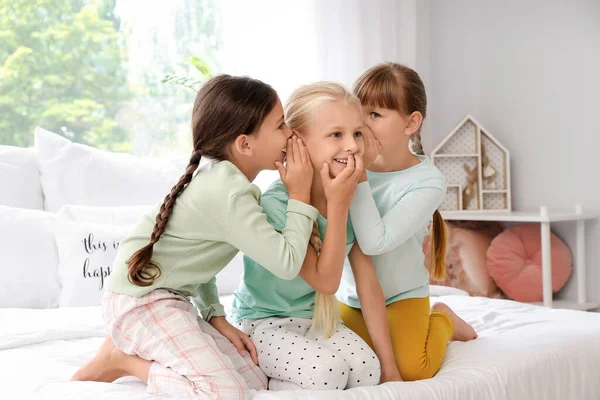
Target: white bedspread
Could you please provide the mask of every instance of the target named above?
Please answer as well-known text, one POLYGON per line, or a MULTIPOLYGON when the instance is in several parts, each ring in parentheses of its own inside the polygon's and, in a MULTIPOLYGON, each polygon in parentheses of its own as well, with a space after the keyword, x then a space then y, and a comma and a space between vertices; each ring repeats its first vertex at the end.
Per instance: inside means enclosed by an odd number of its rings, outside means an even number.
MULTIPOLYGON (((561 310, 552 310, 508 301, 460 296, 443 296, 438 299, 445 301, 477 329, 480 338, 468 343, 450 343, 442 369, 433 379, 418 382, 385 384, 375 387, 338 391, 257 392, 256 400, 281 399, 396 399, 419 400, 456 399, 464 400, 507 399, 591 400, 600 398, 600 314, 561 310)), ((48 310, 0 309, 0 399, 36 398, 41 399, 167 399, 146 395, 144 384, 133 378, 124 378, 112 384, 89 382, 68 382, 69 377, 93 355, 103 340, 103 328, 99 308, 69 308, 48 310)))

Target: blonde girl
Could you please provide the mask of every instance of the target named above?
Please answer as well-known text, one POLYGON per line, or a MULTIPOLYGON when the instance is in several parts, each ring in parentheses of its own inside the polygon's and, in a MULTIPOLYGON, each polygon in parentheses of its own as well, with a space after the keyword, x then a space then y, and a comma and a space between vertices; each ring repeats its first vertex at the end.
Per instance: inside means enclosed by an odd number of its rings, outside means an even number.
MULTIPOLYGON (((315 172, 311 185, 311 203, 318 211, 318 234, 322 239, 322 246, 318 239, 308 250, 304 264, 297 278, 287 281, 274 276, 249 254, 244 257, 245 272, 242 284, 235 294, 233 315, 243 330, 251 336, 257 348, 260 367, 270 379, 269 389, 340 389, 377 384, 380 374, 379 363, 373 351, 353 332, 340 323, 335 295, 339 285, 345 257, 353 254, 354 235, 348 220, 348 211, 359 176, 363 173, 361 153, 363 149, 362 131, 364 127, 359 100, 342 86, 334 83, 322 82, 301 87, 292 94, 285 108, 286 123, 306 144, 315 172)), ((280 181, 276 182, 263 196, 263 206, 269 222, 278 230, 282 230, 286 221, 285 209, 290 195, 280 181)))

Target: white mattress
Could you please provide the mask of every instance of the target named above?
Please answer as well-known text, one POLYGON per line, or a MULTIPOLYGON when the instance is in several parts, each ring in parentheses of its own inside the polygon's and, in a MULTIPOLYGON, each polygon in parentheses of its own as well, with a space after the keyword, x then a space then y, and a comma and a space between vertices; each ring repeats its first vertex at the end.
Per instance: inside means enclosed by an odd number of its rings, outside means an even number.
MULTIPOLYGON (((600 314, 561 310, 552 310, 508 301, 460 296, 443 296, 438 299, 445 301, 477 329, 480 338, 469 343, 451 343, 441 370, 434 379, 407 383, 391 383, 374 387, 337 391, 256 392, 256 400, 279 399, 405 399, 416 400, 459 399, 463 400, 502 399, 547 399, 551 400, 600 399, 600 314)), ((0 397, 7 399, 33 398, 42 399, 168 399, 146 395, 144 384, 133 378, 125 378, 111 384, 91 382, 68 382, 69 377, 93 355, 103 340, 103 328, 99 308, 68 308, 48 310, 0 309, 0 397)))

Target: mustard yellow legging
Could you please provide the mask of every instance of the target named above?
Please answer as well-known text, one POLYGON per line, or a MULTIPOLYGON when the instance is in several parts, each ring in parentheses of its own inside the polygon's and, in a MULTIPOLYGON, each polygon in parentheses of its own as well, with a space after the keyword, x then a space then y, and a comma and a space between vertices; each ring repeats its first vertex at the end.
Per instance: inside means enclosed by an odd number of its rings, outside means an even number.
MULTIPOLYGON (((454 329, 452 321, 446 313, 438 311, 430 311, 430 304, 429 297, 400 300, 387 306, 387 317, 393 349, 397 366, 404 381, 411 381, 431 378, 437 373, 443 361, 448 343, 453 335, 454 329)), ((344 324, 355 332, 372 347, 372 343, 360 309, 355 309, 340 302, 340 313, 344 324)))

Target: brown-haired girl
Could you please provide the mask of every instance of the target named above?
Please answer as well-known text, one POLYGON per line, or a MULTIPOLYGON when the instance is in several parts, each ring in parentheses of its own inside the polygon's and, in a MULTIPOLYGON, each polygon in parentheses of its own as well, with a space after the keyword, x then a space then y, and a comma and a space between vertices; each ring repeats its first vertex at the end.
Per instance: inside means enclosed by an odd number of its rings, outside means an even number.
POLYGON ((355 84, 354 91, 362 102, 365 125, 369 127, 375 140, 366 144, 365 165, 369 165, 358 186, 350 210, 351 218, 358 244, 365 255, 371 255, 378 279, 369 285, 359 276, 361 268, 352 264, 355 274, 346 266, 338 296, 341 303, 341 315, 344 323, 372 345, 380 359, 382 370, 382 381, 426 379, 434 376, 441 366, 449 340, 467 341, 477 337, 472 327, 460 318, 444 303, 436 303, 430 310, 429 295, 429 274, 425 266, 422 245, 424 238, 431 224, 431 261, 429 269, 435 279, 441 279, 445 272, 446 227, 438 209, 446 192, 446 182, 441 173, 423 153, 419 131, 426 114, 426 92, 422 81, 414 70, 394 62, 375 66, 363 73, 355 84))
MULTIPOLYGON (((285 125, 282 105, 275 91, 265 83, 250 78, 221 75, 208 81, 197 94, 192 114, 193 150, 187 169, 160 206, 142 218, 129 236, 121 242, 102 305, 108 336, 96 357, 74 375, 73 380, 113 381, 121 376, 132 375, 147 383, 149 392, 182 397, 202 395, 217 399, 247 398, 250 389, 265 389, 268 381, 257 365, 256 349, 248 337, 225 320, 223 307, 219 302, 215 276, 240 251, 250 256, 275 275, 283 279, 292 279, 300 272, 318 210, 309 205, 313 168, 304 144, 285 125), (260 188, 251 183, 260 171, 276 167, 290 194, 285 227, 279 233, 269 224, 261 206, 260 188), (211 162, 199 168, 201 157, 210 158, 211 162)), ((331 196, 341 195, 333 188, 331 196)))

